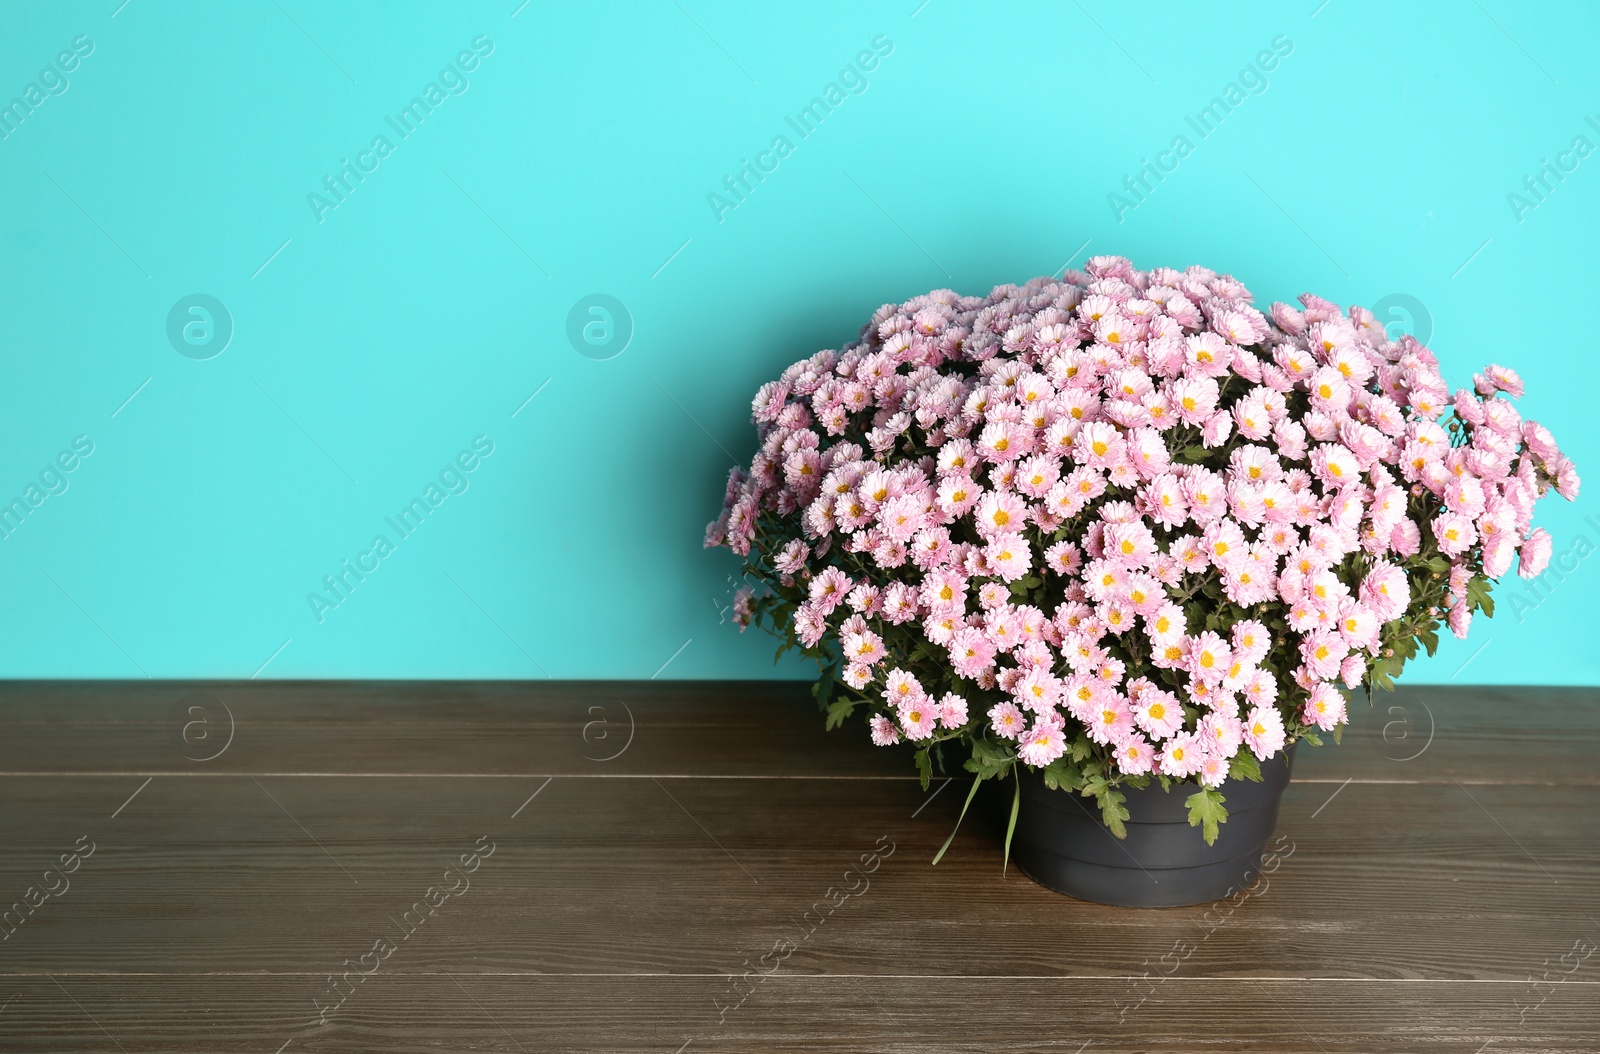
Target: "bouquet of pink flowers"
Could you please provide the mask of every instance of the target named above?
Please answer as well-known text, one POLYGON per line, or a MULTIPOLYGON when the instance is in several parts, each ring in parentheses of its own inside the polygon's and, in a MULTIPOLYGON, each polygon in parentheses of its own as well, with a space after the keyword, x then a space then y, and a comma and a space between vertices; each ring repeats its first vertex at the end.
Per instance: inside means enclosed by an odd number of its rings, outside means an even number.
POLYGON ((1259 779, 1259 763, 1296 741, 1343 729, 1349 688, 1388 687, 1421 644, 1433 653, 1441 620, 1460 638, 1478 610, 1492 616, 1491 584, 1517 561, 1520 576, 1539 575, 1551 555, 1551 536, 1530 526, 1534 503, 1551 488, 1572 500, 1580 480, 1548 430, 1514 408, 1524 386, 1514 371, 1494 365, 1452 395, 1431 352, 1408 335, 1392 342, 1371 312, 1307 295, 1262 314, 1237 279, 1202 268, 1137 270, 1122 257, 1097 257, 1081 272, 998 287, 981 299, 940 290, 877 310, 853 345, 812 355, 760 389, 752 407, 761 445, 747 471, 735 467, 706 545, 725 545, 744 558, 747 582, 734 600, 738 624, 761 623, 825 667, 816 691, 830 729, 863 708, 875 744, 913 743, 925 787, 946 743, 967 743, 974 784, 1022 765, 1042 770, 1046 784, 1097 799, 1104 821, 1120 835, 1127 815, 1118 785, 1197 783, 1188 812, 1211 841, 1226 813, 1218 786, 1230 777, 1259 779))

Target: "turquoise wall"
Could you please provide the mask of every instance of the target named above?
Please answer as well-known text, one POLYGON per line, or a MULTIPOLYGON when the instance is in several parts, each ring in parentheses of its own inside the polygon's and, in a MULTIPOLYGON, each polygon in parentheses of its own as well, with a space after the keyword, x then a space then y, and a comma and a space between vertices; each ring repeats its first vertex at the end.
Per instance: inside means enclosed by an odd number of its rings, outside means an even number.
MULTIPOLYGON (((1261 2, 1199 16, 1194 4, 862 2, 777 6, 693 0, 571 5, 541 0, 438 4, 101 1, 5 5, 0 21, 0 97, 26 104, 0 115, 0 502, 23 501, 0 542, 0 675, 22 677, 738 677, 774 675, 767 638, 738 635, 726 618, 733 558, 699 546, 731 460, 753 450, 749 395, 791 360, 851 338, 876 305, 941 286, 972 293, 1112 252, 1145 266, 1201 263, 1236 274, 1265 302, 1312 290, 1342 302, 1383 303, 1396 321, 1423 330, 1457 383, 1491 359, 1523 372, 1526 413, 1550 425, 1584 472, 1600 472, 1592 424, 1598 376, 1592 303, 1600 277, 1600 162, 1573 143, 1600 145, 1600 11, 1593 4, 1261 2), (736 198, 724 183, 747 162, 771 168, 736 198), (1536 195, 1523 184, 1545 164, 1570 166, 1536 195), (832 84, 836 106, 820 117, 803 113, 832 84)), ((1600 666, 1588 618, 1600 572, 1600 514, 1588 496, 1541 513, 1568 573, 1538 590, 1516 579, 1501 591, 1501 614, 1411 673, 1413 681, 1596 683, 1600 666)))

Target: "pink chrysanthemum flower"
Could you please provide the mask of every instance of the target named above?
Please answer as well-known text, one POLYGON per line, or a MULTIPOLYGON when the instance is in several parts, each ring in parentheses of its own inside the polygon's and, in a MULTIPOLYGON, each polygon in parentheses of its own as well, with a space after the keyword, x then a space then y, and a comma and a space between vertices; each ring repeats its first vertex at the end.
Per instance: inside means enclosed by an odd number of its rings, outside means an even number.
POLYGON ((929 643, 939 646, 946 647, 953 641, 955 634, 965 623, 959 616, 954 614, 945 614, 941 615, 930 615, 923 621, 923 632, 929 643))
POLYGON ((1158 761, 1160 771, 1165 775, 1181 779, 1192 775, 1198 771, 1205 758, 1203 743, 1197 736, 1191 733, 1186 733, 1174 737, 1165 744, 1158 761))
POLYGON ((1046 766, 1061 756, 1066 750, 1065 739, 1060 729, 1052 724, 1037 724, 1024 735, 1017 755, 1028 764, 1040 767, 1046 766))
POLYGON ((820 643, 828 628, 826 618, 818 609, 808 603, 796 609, 793 619, 793 625, 797 637, 805 647, 814 647, 820 643))
POLYGON ((996 582, 987 582, 979 588, 978 594, 979 604, 983 610, 989 611, 1009 602, 1010 592, 1003 584, 996 582))
POLYGON ((1441 552, 1448 556, 1456 556, 1466 551, 1477 539, 1476 529, 1470 518, 1461 514, 1445 511, 1436 516, 1430 524, 1431 531, 1441 552))
POLYGON ((882 591, 876 587, 863 583, 852 589, 847 598, 848 604, 852 611, 865 615, 876 614, 882 610, 882 591))
POLYGON ((1101 693, 1095 704, 1088 727, 1088 734, 1094 742, 1104 744, 1116 744, 1122 742, 1133 730, 1134 725, 1132 712, 1124 699, 1114 693, 1108 691, 1101 693))
POLYGON ((1300 647, 1300 655, 1307 668, 1314 677, 1327 679, 1337 676, 1340 665, 1350 649, 1348 643, 1335 633, 1317 629, 1304 637, 1300 647))
POLYGON ((820 614, 827 615, 843 601, 852 587, 851 579, 836 568, 829 567, 812 580, 809 592, 812 604, 820 614))
POLYGON ((1379 636, 1380 624, 1377 618, 1367 607, 1356 600, 1348 599, 1342 606, 1337 629, 1351 648, 1370 649, 1376 645, 1379 636))
POLYGON ((1201 535, 1201 544, 1213 566, 1225 572, 1238 566, 1248 555, 1247 541, 1239 525, 1231 520, 1220 520, 1209 525, 1201 535))
POLYGON ((897 667, 886 673, 884 694, 885 700, 892 705, 899 706, 914 700, 924 697, 925 693, 917 678, 910 672, 897 667))
POLYGON ((1116 749, 1115 755, 1120 769, 1127 775, 1142 775, 1152 771, 1155 761, 1155 751, 1147 739, 1135 733, 1128 735, 1116 749))
POLYGON ((1213 712, 1200 719, 1195 732, 1206 742, 1208 751, 1224 759, 1231 758, 1237 751, 1242 739, 1242 728, 1238 719, 1225 713, 1213 712))
MULTIPOLYGON (((1075 501, 1079 502, 1078 508, 1085 504, 1098 498, 1105 493, 1107 482, 1104 475, 1092 467, 1081 466, 1072 470, 1063 480, 1063 491, 1075 501)), ((1072 514, 1077 513, 1075 508, 1072 514)))
POLYGON ((1502 391, 1514 397, 1521 397, 1524 393, 1523 382, 1515 371, 1505 367, 1491 365, 1486 368, 1483 378, 1478 378, 1477 390, 1486 397, 1497 391, 1502 391))
POLYGON ((964 608, 968 583, 966 577, 957 570, 944 569, 930 572, 921 585, 919 596, 921 604, 934 613, 959 612, 964 608))
POLYGON ((1183 487, 1177 477, 1169 473, 1157 476, 1142 490, 1141 495, 1144 510, 1164 528, 1180 528, 1188 518, 1188 504, 1183 487))
POLYGON ((996 703, 988 713, 988 720, 996 733, 1004 738, 1015 740, 1021 737, 1026 728, 1026 721, 1022 712, 1015 704, 1008 702, 996 703))
POLYGON ((1242 723, 1242 735, 1245 743, 1258 759, 1265 760, 1275 755, 1285 745, 1286 735, 1282 718, 1277 709, 1269 705, 1262 704, 1252 707, 1242 723))
POLYGON ((1304 717, 1307 722, 1322 730, 1329 730, 1346 720, 1346 702, 1344 696, 1326 683, 1319 683, 1312 690, 1304 708, 1304 717))
POLYGON ((1028 497, 1043 498, 1060 477, 1060 464, 1057 458, 1044 455, 1034 455, 1023 460, 1017 467, 1016 485, 1018 490, 1028 497))
POLYGON ((1519 564, 1518 575, 1524 578, 1533 578, 1542 573, 1548 565, 1553 547, 1551 536, 1541 527, 1531 532, 1519 552, 1519 564))
POLYGON ((1081 551, 1072 542, 1060 541, 1049 547, 1044 554, 1046 564, 1059 575, 1070 576, 1082 565, 1081 551))
POLYGON ((1260 662, 1267 654, 1271 645, 1271 636, 1266 626, 1257 619, 1249 619, 1234 624, 1230 632, 1230 641, 1235 659, 1252 664, 1260 662))
POLYGON ((1312 470, 1319 480, 1330 486, 1341 487, 1358 480, 1360 471, 1359 463, 1354 455, 1341 444, 1325 443, 1313 449, 1311 453, 1312 470))
POLYGON ((1179 642, 1184 636, 1186 629, 1186 619, 1183 608, 1177 604, 1167 601, 1151 613, 1145 616, 1145 628, 1152 642, 1158 645, 1179 642))
POLYGON ((875 745, 886 746, 897 744, 900 740, 900 734, 893 721, 886 716, 880 714, 872 717, 869 722, 872 740, 875 745))
POLYGON ((1137 615, 1148 617, 1157 614, 1166 604, 1167 596, 1159 579, 1150 574, 1136 573, 1128 576, 1124 592, 1124 599, 1137 615))
POLYGON ((1239 435, 1249 440, 1264 440, 1271 434, 1272 420, 1264 399, 1257 397, 1251 397, 1234 405, 1232 412, 1235 428, 1239 435))
POLYGON ((1004 421, 997 421, 984 426, 977 443, 977 452, 987 461, 998 463, 1009 462, 1028 452, 1032 444, 1025 436, 1020 424, 1004 421))
POLYGON ((810 549, 803 540, 794 539, 785 545, 783 549, 774 560, 774 566, 780 573, 792 575, 798 573, 805 565, 805 560, 810 554, 810 549))
POLYGON ((939 713, 939 706, 924 696, 897 707, 900 723, 908 739, 917 741, 929 738, 934 732, 939 713))
POLYGON ((1170 553, 1180 570, 1186 573, 1197 573, 1203 571, 1208 563, 1207 551, 1201 543, 1200 538, 1194 535, 1182 535, 1172 542, 1170 553))
POLYGON ((1113 424, 1102 422, 1089 422, 1080 429, 1074 440, 1072 453, 1078 464, 1090 468, 1106 468, 1121 461, 1125 452, 1125 441, 1121 431, 1113 424))
POLYGON ((1126 567, 1137 568, 1147 566, 1157 552, 1156 541, 1150 529, 1140 522, 1108 524, 1104 532, 1102 542, 1108 557, 1126 567))
POLYGON ((847 686, 859 692, 872 682, 873 676, 872 669, 864 663, 851 662, 846 664, 843 674, 842 679, 847 686))
POLYGON ((1094 600, 1101 601, 1119 598, 1124 595, 1129 579, 1129 573, 1120 563, 1098 558, 1084 567, 1084 589, 1087 595, 1094 600))
POLYGON ((1190 676, 1203 683, 1215 684, 1225 676, 1232 659, 1231 649, 1225 640, 1212 631, 1204 631, 1190 641, 1188 657, 1188 671, 1190 676))
POLYGON ((963 473, 955 473, 940 480, 937 491, 936 502, 939 509, 952 518, 964 516, 983 496, 983 489, 975 483, 971 477, 963 473))
POLYGON ((1227 779, 1229 767, 1227 760, 1213 753, 1208 752, 1203 757, 1197 774, 1200 782, 1206 787, 1218 787, 1227 779))
POLYGON ((1108 600, 1096 606, 1096 615, 1109 633, 1119 635, 1135 627, 1136 623, 1136 613, 1130 604, 1120 600, 1108 600))
POLYGON ((869 667, 882 660, 885 654, 881 637, 872 631, 864 629, 858 632, 846 634, 842 642, 847 660, 854 663, 859 663, 869 667))
POLYGON ((1266 671, 1258 669, 1247 677, 1240 690, 1247 701, 1256 706, 1264 706, 1275 701, 1278 696, 1278 684, 1276 678, 1266 671))
POLYGON ((1043 714, 1051 711, 1061 698, 1062 689, 1059 680, 1045 669, 1034 668, 1026 671, 1012 687, 1013 698, 1022 709, 1037 714, 1043 714))
POLYGON ((976 511, 976 525, 981 536, 991 538, 999 534, 1015 532, 1023 528, 1027 522, 1026 507, 1019 495, 1003 492, 990 492, 979 500, 976 511))
POLYGON ((994 573, 1007 582, 1013 582, 1027 574, 1031 566, 1031 555, 1028 541, 1021 533, 1005 533, 994 536, 985 550, 985 556, 994 573))
POLYGON ((1184 714, 1176 698, 1169 692, 1153 689, 1142 694, 1133 709, 1135 719, 1139 727, 1157 741, 1169 738, 1184 726, 1184 714))
POLYGON ((1207 523, 1227 514, 1226 485, 1221 477, 1203 468, 1189 474, 1183 485, 1183 493, 1190 514, 1197 523, 1207 523))

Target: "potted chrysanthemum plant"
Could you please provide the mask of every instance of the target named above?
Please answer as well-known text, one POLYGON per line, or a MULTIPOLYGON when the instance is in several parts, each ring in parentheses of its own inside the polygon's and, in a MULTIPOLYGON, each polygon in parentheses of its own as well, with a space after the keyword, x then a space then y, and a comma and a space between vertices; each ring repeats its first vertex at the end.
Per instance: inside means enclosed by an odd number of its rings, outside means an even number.
POLYGON ((1546 428, 1518 414, 1522 383, 1512 370, 1493 365, 1452 394, 1432 353, 1409 335, 1392 341, 1371 312, 1309 296, 1259 312, 1242 283, 1204 268, 1137 270, 1124 258, 1099 257, 1077 270, 967 298, 943 289, 877 310, 854 343, 793 364, 753 399, 760 447, 747 470, 736 467, 706 541, 742 556, 746 581, 733 605, 739 625, 762 624, 823 667, 815 693, 831 728, 862 712, 875 744, 911 743, 922 781, 958 764, 973 776, 969 806, 984 780, 1010 780, 1006 849, 1033 878, 1075 896, 1116 903, 1167 904, 1207 901, 1248 878, 1274 825, 1294 743, 1341 735, 1351 689, 1388 688, 1420 647, 1434 652, 1441 622, 1463 637, 1476 611, 1492 615, 1491 584, 1516 563, 1523 578, 1544 570, 1552 540, 1531 524, 1534 503, 1550 489, 1575 498, 1579 477, 1546 428))

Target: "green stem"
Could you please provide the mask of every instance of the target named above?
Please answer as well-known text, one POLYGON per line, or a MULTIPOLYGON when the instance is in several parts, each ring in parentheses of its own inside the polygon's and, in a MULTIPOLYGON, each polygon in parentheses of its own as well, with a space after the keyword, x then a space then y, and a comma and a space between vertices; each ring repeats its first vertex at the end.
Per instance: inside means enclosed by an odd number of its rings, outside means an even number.
POLYGON ((949 836, 932 861, 933 866, 938 864, 952 843, 966 814, 969 807, 977 792, 982 781, 982 776, 976 776, 973 783, 956 824, 949 836))
POLYGON ((1015 762, 1010 771, 1015 784, 1014 797, 1005 838, 1004 849, 1003 878, 1008 870, 1010 849, 1020 807, 1020 777, 1017 772, 1015 762))

